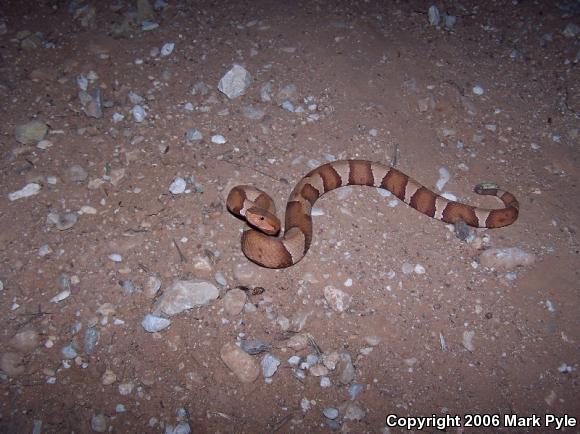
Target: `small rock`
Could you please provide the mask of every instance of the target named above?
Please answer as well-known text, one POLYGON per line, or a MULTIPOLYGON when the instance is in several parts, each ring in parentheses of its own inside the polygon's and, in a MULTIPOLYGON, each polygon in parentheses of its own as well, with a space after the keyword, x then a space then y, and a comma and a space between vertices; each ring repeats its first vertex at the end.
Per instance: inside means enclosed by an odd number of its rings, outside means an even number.
POLYGON ((161 281, 158 277, 154 276, 149 276, 145 284, 144 289, 144 294, 149 298, 154 298, 157 294, 159 290, 161 287, 161 281))
POLYGON ((66 299, 71 295, 71 291, 69 290, 66 290, 62 291, 50 299, 50 302, 54 303, 58 303, 66 299))
POLYGON ((262 358, 261 365, 263 375, 265 378, 269 378, 273 376, 277 370, 280 364, 280 360, 268 353, 262 358))
POLYGON ((72 359, 76 358, 78 354, 72 344, 68 344, 70 345, 67 345, 61 349, 61 353, 65 359, 72 359))
POLYGON ((45 244, 40 247, 37 252, 38 256, 43 257, 53 253, 53 251, 51 247, 47 244, 45 244))
POLYGON ((107 421, 106 417, 102 414, 97 414, 99 415, 94 415, 91 419, 91 428, 94 432, 103 433, 107 431, 107 421))
POLYGON ((436 183, 436 188, 440 191, 442 191, 445 185, 450 179, 450 174, 449 172, 446 168, 442 167, 440 168, 439 169, 439 173, 440 177, 436 183))
POLYGON ((117 376, 114 373, 114 372, 109 369, 106 369, 101 378, 101 383, 104 385, 110 385, 114 384, 117 380, 117 376))
POLYGON ((484 91, 483 87, 479 85, 475 85, 472 89, 472 92, 476 95, 480 96, 484 94, 484 91))
POLYGON ((220 286, 225 287, 227 286, 227 281, 224 275, 220 272, 216 272, 214 275, 214 278, 215 280, 220 286))
POLYGON ((174 43, 165 43, 162 47, 160 53, 162 54, 160 55, 164 57, 168 56, 173 52, 175 45, 174 43))
POLYGON ((96 327, 88 327, 85 332, 83 347, 85 354, 90 355, 98 343, 100 336, 100 334, 96 327))
POLYGON ((260 98, 262 102, 268 102, 272 101, 271 93, 272 91, 272 83, 270 82, 266 82, 268 83, 263 84, 260 90, 260 98))
POLYGON ((333 420, 337 418, 339 414, 339 413, 338 409, 330 407, 323 409, 323 413, 326 418, 333 420))
POLYGON ((48 130, 48 126, 44 122, 38 121, 32 121, 27 123, 17 125, 15 129, 15 137, 18 142, 24 144, 35 144, 44 139, 45 136, 48 130))
POLYGON ((457 17, 452 15, 449 15, 445 14, 444 17, 444 24, 445 28, 449 30, 453 28, 455 25, 457 21, 457 17))
POLYGON ((353 400, 364 390, 364 386, 361 384, 355 383, 353 383, 349 385, 348 390, 349 396, 351 400, 353 400))
POLYGON ((134 387, 133 383, 122 383, 118 385, 118 390, 121 396, 126 396, 130 395, 133 391, 134 387))
POLYGON ((377 346, 380 342, 381 341, 380 337, 373 335, 374 336, 369 336, 365 337, 365 341, 370 345, 374 347, 375 346, 377 346))
POLYGON ((330 370, 335 370, 337 365, 340 361, 340 355, 335 351, 332 352, 323 354, 323 358, 322 358, 324 366, 325 366, 330 370))
POLYGON ((463 332, 462 344, 467 350, 471 352, 475 351, 475 347, 473 343, 473 339, 475 335, 475 331, 467 331, 467 330, 463 332))
POLYGON ((40 185, 36 183, 29 183, 24 187, 20 190, 13 192, 8 195, 10 201, 14 201, 23 198, 29 197, 35 195, 39 193, 41 189, 40 185))
POLYGON ((342 352, 338 355, 340 356, 340 361, 338 367, 338 382, 341 384, 346 385, 350 383, 354 380, 355 374, 355 369, 350 355, 346 352, 342 352))
POLYGON ((239 380, 245 383, 250 383, 256 380, 260 372, 260 368, 257 362, 248 354, 234 344, 230 343, 226 343, 222 348, 220 352, 220 356, 222 360, 231 371, 237 376, 239 380))
POLYGON ((433 5, 429 7, 428 12, 428 16, 429 24, 432 26, 439 26, 440 22, 440 13, 437 7, 438 6, 433 5))
POLYGON ((246 93, 247 90, 252 82, 252 75, 243 67, 234 63, 232 68, 221 78, 218 84, 218 89, 230 99, 234 99, 246 93))
POLYGON ((574 38, 580 34, 580 26, 579 26, 574 23, 569 23, 562 32, 565 37, 570 38, 574 38))
POLYGON ((135 121, 135 122, 140 123, 144 121, 146 117, 146 113, 144 109, 141 105, 135 105, 131 110, 131 112, 132 116, 135 121))
POLYGON ((517 247, 513 247, 511 248, 496 248, 485 250, 480 256, 480 264, 486 267, 500 269, 511 269, 520 266, 527 266, 535 263, 536 257, 534 254, 528 253, 517 247))
POLYGON ((416 264, 414 268, 414 272, 417 274, 422 275, 420 274, 425 274, 426 270, 425 269, 422 265, 418 264, 416 264))
POLYGON ((186 135, 186 139, 188 142, 193 141, 199 141, 203 139, 203 136, 201 132, 194 128, 191 128, 187 130, 186 135))
POLYGON ((209 86, 202 81, 198 81, 193 87, 191 91, 192 96, 193 95, 197 95, 206 96, 210 91, 210 90, 209 86))
POLYGON ((62 216, 55 212, 51 212, 47 217, 47 224, 56 226, 59 231, 63 231, 67 230, 71 228, 75 225, 78 220, 78 214, 72 212, 64 213, 62 216))
POLYGON ((163 295, 158 300, 155 305, 153 312, 154 315, 164 314, 168 316, 172 316, 196 306, 206 305, 219 296, 219 291, 217 287, 210 282, 193 278, 192 280, 180 280, 174 281, 172 285, 164 291, 163 295))
POLYGON ((356 404, 351 402, 347 404, 346 409, 342 411, 344 415, 343 418, 345 420, 360 421, 366 416, 366 412, 362 408, 356 404))
POLYGON ((289 112, 294 112, 295 110, 293 103, 290 101, 286 100, 282 102, 280 106, 285 110, 289 112))
POLYGON ((226 143, 226 139, 221 135, 213 135, 211 138, 211 142, 215 144, 224 144, 226 143))
POLYGON ((309 371, 312 376, 317 377, 327 376, 329 372, 328 368, 322 364, 315 364, 309 368, 309 371))
POLYGON ((172 194, 181 194, 185 192, 187 186, 186 182, 182 177, 178 177, 173 180, 174 181, 170 184, 169 189, 172 194))
POLYGON ((401 269, 403 273, 407 275, 413 273, 414 269, 414 267, 412 264, 405 262, 403 264, 401 269))
POLYGON ((112 261, 118 263, 122 262, 123 259, 121 255, 116 253, 108 255, 108 258, 112 261))
POLYGON ((227 314, 231 316, 239 315, 242 311, 247 300, 247 296, 245 292, 240 289, 235 288, 227 292, 224 298, 224 308, 227 314))
POLYGON ((339 289, 332 286, 326 286, 323 291, 324 292, 324 296, 331 308, 337 312, 344 312, 349 306, 351 302, 352 298, 349 294, 339 289))
POLYGON ((32 329, 28 329, 16 333, 10 341, 10 345, 15 349, 22 352, 30 352, 38 346, 40 342, 40 338, 38 332, 32 329))

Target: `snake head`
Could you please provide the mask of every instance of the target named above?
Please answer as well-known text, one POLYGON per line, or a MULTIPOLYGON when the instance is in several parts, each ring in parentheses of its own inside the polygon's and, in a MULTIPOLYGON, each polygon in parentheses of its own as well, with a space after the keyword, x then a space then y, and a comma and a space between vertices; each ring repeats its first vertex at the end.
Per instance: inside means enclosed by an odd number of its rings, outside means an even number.
POLYGON ((262 232, 268 235, 277 235, 280 230, 281 225, 279 220, 276 216, 269 212, 263 209, 256 207, 252 207, 246 211, 246 221, 252 226, 262 232))

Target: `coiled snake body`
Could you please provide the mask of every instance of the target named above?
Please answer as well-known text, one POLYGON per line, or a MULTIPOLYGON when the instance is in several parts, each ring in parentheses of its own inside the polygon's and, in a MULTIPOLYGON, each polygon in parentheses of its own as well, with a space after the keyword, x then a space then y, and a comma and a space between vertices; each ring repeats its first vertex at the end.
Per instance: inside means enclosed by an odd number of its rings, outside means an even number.
POLYGON ((300 180, 291 193, 286 206, 284 235, 280 237, 275 236, 280 232, 280 220, 276 217, 274 202, 266 193, 254 187, 243 185, 234 187, 229 193, 227 200, 227 207, 231 212, 247 221, 253 228, 245 231, 242 236, 242 250, 249 259, 262 266, 270 268, 284 268, 294 265, 304 257, 312 242, 313 230, 311 210, 316 200, 326 192, 349 185, 357 185, 375 187, 387 190, 409 206, 430 217, 452 224, 462 220, 469 226, 483 228, 498 228, 512 224, 518 217, 519 203, 511 193, 501 190, 494 185, 480 184, 473 189, 477 194, 497 196, 506 207, 498 209, 484 209, 449 200, 435 193, 400 171, 387 165, 364 160, 341 160, 319 166, 300 180))

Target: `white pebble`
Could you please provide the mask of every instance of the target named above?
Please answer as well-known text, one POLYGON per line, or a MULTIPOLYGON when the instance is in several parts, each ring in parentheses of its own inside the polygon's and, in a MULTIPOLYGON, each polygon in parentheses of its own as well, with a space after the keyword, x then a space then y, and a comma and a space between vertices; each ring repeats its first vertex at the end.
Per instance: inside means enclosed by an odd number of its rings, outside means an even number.
POLYGON ((141 323, 142 327, 148 332, 152 333, 157 332, 164 329, 169 326, 172 322, 168 319, 157 316, 151 314, 147 314, 144 318, 141 323))
POLYGON ((175 44, 173 43, 167 43, 163 45, 161 49, 161 56, 169 56, 172 52, 175 46, 175 44))
POLYGON ((446 168, 442 167, 439 170, 440 177, 436 184, 437 189, 440 191, 444 188, 445 184, 450 180, 450 174, 449 172, 446 168))
POLYGON ((387 204, 387 206, 393 208, 399 205, 399 201, 395 199, 391 199, 387 204))
POLYGON ((20 190, 13 192, 8 195, 10 201, 14 201, 23 198, 29 197, 35 195, 39 193, 41 189, 41 185, 34 183, 29 183, 24 187, 20 190))
POLYGON ((138 123, 139 123, 143 122, 146 116, 146 113, 143 107, 139 105, 135 105, 131 110, 131 113, 134 120, 138 123))
POLYGON ((176 177, 169 187, 170 192, 173 194, 181 194, 185 192, 186 188, 186 182, 183 178, 179 177, 176 177))
POLYGON ((112 261, 118 263, 122 262, 123 259, 121 255, 116 253, 108 255, 108 258, 112 261))
POLYGON ((353 283, 353 280, 350 278, 349 278, 343 283, 345 287, 352 287, 353 283))
POLYGON ((224 144, 226 143, 226 139, 221 135, 213 135, 211 138, 211 142, 215 144, 224 144))
POLYGON ((472 88, 472 92, 476 95, 480 96, 484 94, 484 89, 480 85, 476 85, 472 88))
POLYGON ((445 192, 440 195, 443 197, 451 201, 457 201, 457 197, 453 194, 448 192, 445 192))
POLYGON ((388 197, 392 195, 392 193, 388 190, 380 188, 376 188, 377 191, 380 196, 384 197, 388 197))
POLYGON ((216 272, 214 275, 214 278, 219 285, 224 287, 227 286, 227 281, 224 275, 220 272, 216 272))
POLYGON ((424 274, 426 272, 425 268, 421 265, 420 264, 416 264, 414 268, 414 272, 417 274, 424 274))
POLYGON ((64 290, 56 295, 50 299, 50 302, 55 303, 57 303, 64 300, 68 298, 71 294, 70 290, 64 290))
POLYGON ((326 214, 322 208, 314 207, 316 208, 312 208, 311 213, 312 216, 321 216, 326 214))

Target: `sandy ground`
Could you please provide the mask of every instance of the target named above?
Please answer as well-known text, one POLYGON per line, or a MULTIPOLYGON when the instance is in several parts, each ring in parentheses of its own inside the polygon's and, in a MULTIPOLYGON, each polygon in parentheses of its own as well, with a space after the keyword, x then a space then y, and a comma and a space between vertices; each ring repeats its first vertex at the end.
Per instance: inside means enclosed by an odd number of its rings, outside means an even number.
MULTIPOLYGON (((427 2, 244 1, 240 2, 172 1, 149 17, 160 26, 145 32, 131 20, 132 2, 95 2, 87 9, 61 1, 1 2, 0 19, 6 24, 0 39, 1 163, 0 188, 1 433, 164 432, 297 432, 401 432, 385 426, 386 415, 412 416, 490 414, 579 416, 580 308, 578 222, 580 213, 578 131, 580 107, 577 36, 563 30, 579 21, 578 2, 438 2, 439 11, 458 17, 451 30, 428 25, 427 2), (497 200, 475 196, 471 186, 488 179, 517 195, 521 205, 520 218, 511 227, 478 231, 472 243, 460 241, 449 227, 367 187, 344 189, 326 195, 316 203, 314 243, 303 262, 284 270, 265 270, 249 262, 240 251, 241 222, 224 208, 230 187, 244 182, 269 191, 281 211, 294 184, 315 165, 334 158, 360 158, 392 164, 433 189, 444 167, 452 177, 442 190, 468 203, 497 207, 497 200), (146 332, 140 323, 174 280, 204 279, 219 287, 220 298, 172 317, 170 326, 156 333, 146 332), (220 350, 242 337, 264 341, 281 364, 271 378, 243 383, 221 359, 220 350), (515 247, 535 256, 533 265, 495 270, 479 263, 484 249, 515 247), (245 95, 231 100, 216 89, 219 80, 235 62, 245 67, 254 79, 245 95), (287 359, 336 353, 352 359, 318 377, 313 369, 296 370, 287 359), (82 111, 77 77, 88 77, 88 90, 100 89, 104 105, 102 118, 89 117, 82 111), (15 127, 36 119, 48 124, 47 142, 17 143, 15 127), (232 314, 224 306, 227 291, 240 285, 255 290, 242 313, 232 314), (323 296, 330 285, 353 297, 342 313, 323 296), (130 90, 143 97, 147 117, 139 124, 131 115, 130 90), (298 89, 291 98, 297 113, 281 109, 277 91, 291 83, 298 89), (78 221, 61 231, 49 219, 49 214, 77 213, 78 221), (31 182, 42 186, 37 195, 11 201, 8 196, 31 182), (188 193, 172 194, 168 188, 176 176, 188 180, 188 193), (288 339, 297 335, 311 338, 306 346, 292 348, 288 339), (250 105, 264 112, 262 119, 248 119, 244 108, 250 105), (190 93, 200 80, 210 86, 207 95, 190 93), (260 89, 270 81, 272 102, 261 100, 260 89), (184 134, 195 127, 204 139, 188 142, 184 134), (166 43, 176 44, 167 57, 157 52, 166 43), (162 282, 159 294, 150 289, 151 276, 162 282), (87 349, 87 329, 99 338, 87 349), (322 411, 333 408, 340 414, 332 421, 322 411), (71 293, 58 303, 50 300, 65 290, 71 293), (225 144, 211 143, 214 134, 225 136, 225 144), (70 169, 77 164, 87 172, 85 177, 70 169), (122 255, 122 262, 112 262, 110 254, 122 255), (125 116, 115 123, 114 112, 125 116)), ((494 429, 448 427, 446 432, 507 432, 502 423, 494 429)), ((519 430, 550 433, 553 425, 519 430)), ((258 367, 265 352, 250 357, 258 367)))

